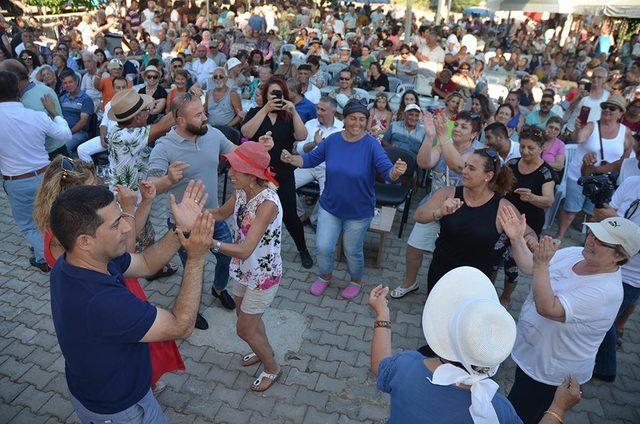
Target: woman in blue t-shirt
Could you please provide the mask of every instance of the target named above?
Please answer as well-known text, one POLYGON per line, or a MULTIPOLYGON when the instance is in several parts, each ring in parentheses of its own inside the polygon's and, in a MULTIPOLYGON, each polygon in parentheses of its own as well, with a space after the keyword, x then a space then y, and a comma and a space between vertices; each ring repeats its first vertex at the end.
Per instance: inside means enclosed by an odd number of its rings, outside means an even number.
MULTIPOLYGON (((428 347, 434 354, 426 357, 418 351, 410 350, 392 355, 390 314, 386 298, 389 288, 379 285, 371 291, 368 303, 376 314, 371 351, 371 370, 377 377, 377 388, 390 395, 390 409, 389 424, 420 423, 474 423, 479 424, 522 423, 508 399, 498 391, 498 385, 490 379, 496 372, 501 362, 508 357, 515 342, 516 328, 514 320, 500 303, 492 283, 480 270, 470 267, 459 267, 448 272, 437 282, 426 301, 422 317, 422 326, 428 347)), ((580 386, 575 379, 568 377, 557 390, 553 402, 540 422, 546 424, 561 422, 565 412, 580 401, 580 386)))
POLYGON ((281 160, 298 167, 312 168, 326 162, 326 181, 325 188, 320 198, 316 237, 317 258, 320 275, 311 286, 311 294, 318 296, 322 295, 330 283, 334 264, 334 254, 339 235, 343 233, 343 244, 351 281, 341 292, 341 296, 346 299, 354 299, 361 289, 361 281, 364 270, 364 258, 363 247, 365 234, 374 215, 375 201, 375 176, 377 172, 390 182, 395 181, 406 171, 406 164, 400 159, 393 165, 378 141, 366 131, 369 112, 365 104, 357 100, 351 100, 343 107, 344 123, 344 131, 330 135, 313 150, 301 156, 295 156, 283 149, 281 160))

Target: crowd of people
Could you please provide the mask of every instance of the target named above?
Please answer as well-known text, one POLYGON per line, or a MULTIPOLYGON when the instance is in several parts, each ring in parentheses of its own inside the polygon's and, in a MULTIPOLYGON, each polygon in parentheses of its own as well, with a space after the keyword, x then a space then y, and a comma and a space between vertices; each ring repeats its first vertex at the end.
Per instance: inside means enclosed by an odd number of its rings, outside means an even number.
MULTIPOLYGON (((210 326, 200 310, 207 251, 216 257, 210 293, 237 316, 237 335, 251 348, 239 365, 263 364, 261 373, 248 389, 261 393, 274 385, 282 372, 262 317, 275 298, 284 273, 281 252, 283 223, 305 269, 318 268, 308 292, 321 297, 333 282, 335 250, 342 242, 350 279, 339 294, 347 302, 367 291, 375 317, 370 364, 380 390, 391 394, 390 423, 411 422, 562 423, 565 412, 581 400, 579 388, 593 377, 613 383, 616 375, 616 348, 640 296, 640 49, 640 33, 622 35, 611 20, 582 16, 562 35, 563 15, 519 21, 466 16, 438 21, 413 17, 412 36, 405 35, 404 15, 393 8, 281 1, 247 7, 241 2, 190 8, 179 1, 135 2, 107 2, 79 17, 64 17, 52 27, 26 16, 0 22, 0 124, 5 130, 0 155, 4 189, 16 224, 32 249, 31 265, 50 274, 51 306, 56 334, 65 360, 71 403, 82 422, 167 422, 155 395, 163 389, 162 374, 186 368, 175 341, 210 326), (404 280, 366 289, 364 239, 376 214, 377 186, 406 184, 427 189, 413 216, 414 224, 406 244, 404 280), (427 296, 422 322, 427 345, 392 355, 388 296, 397 301, 419 289, 418 275, 426 252, 431 255, 426 282, 427 296), (171 259, 178 253, 182 267, 182 284, 171 311, 150 304, 138 280, 167 277, 180 269, 171 259), (531 288, 516 323, 507 311, 520 274, 532 275, 531 288), (491 379, 508 355, 517 363, 515 382, 507 398, 491 379), (166 235, 157 237, 149 215, 158 194, 169 197, 166 235), (559 248, 569 228, 580 213, 586 234, 583 247, 559 248), (311 214, 298 190, 316 182, 319 189, 311 214), (315 232, 315 252, 308 249, 305 224, 315 232), (558 225, 553 237, 547 236, 558 208, 558 225), (504 275, 504 287, 496 289, 498 276, 504 275), (227 179, 234 187, 227 199, 227 179)), ((410 197, 397 208, 410 208, 410 197)))

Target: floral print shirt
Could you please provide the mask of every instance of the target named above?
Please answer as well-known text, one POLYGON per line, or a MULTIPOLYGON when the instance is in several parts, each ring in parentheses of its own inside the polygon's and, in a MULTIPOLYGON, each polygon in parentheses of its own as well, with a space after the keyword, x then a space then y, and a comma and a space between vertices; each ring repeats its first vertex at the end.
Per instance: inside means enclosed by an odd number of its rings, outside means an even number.
POLYGON ((264 234, 250 257, 244 260, 232 258, 230 266, 230 275, 241 284, 246 286, 250 289, 265 290, 279 284, 282 274, 281 243, 282 209, 277 193, 268 187, 261 192, 248 202, 244 190, 236 190, 236 199, 234 209, 234 218, 232 231, 234 243, 240 243, 244 241, 255 218, 258 207, 267 200, 276 204, 278 211, 276 218, 268 226, 264 234))
POLYGON ((117 185, 122 185, 136 192, 139 190, 139 183, 145 179, 147 175, 148 160, 150 155, 151 149, 148 144, 151 127, 150 125, 137 128, 118 128, 107 135, 108 143, 109 159, 111 174, 109 185, 112 189, 117 185))

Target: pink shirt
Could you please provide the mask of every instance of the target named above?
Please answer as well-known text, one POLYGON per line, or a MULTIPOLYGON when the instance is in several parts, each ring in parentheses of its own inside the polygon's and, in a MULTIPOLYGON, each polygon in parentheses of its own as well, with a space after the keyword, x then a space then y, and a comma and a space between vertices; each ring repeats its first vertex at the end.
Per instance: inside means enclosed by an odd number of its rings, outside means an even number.
POLYGON ((555 164, 557 156, 561 155, 565 155, 565 145, 563 141, 557 138, 554 141, 547 149, 543 150, 542 155, 543 160, 549 164, 555 164))

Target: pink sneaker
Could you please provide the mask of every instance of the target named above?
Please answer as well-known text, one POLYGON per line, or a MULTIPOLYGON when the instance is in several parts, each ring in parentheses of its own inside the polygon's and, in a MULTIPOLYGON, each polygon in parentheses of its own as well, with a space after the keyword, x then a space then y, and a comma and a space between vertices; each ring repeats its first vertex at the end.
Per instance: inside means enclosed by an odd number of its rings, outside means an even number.
POLYGON ((356 297, 359 293, 361 289, 361 285, 357 283, 353 282, 351 282, 341 291, 340 295, 342 298, 350 300, 356 297))
POLYGON ((310 289, 310 293, 315 296, 321 296, 329 285, 330 281, 325 281, 319 278, 317 278, 312 284, 310 289))

